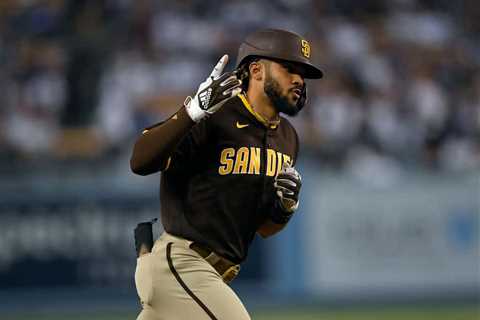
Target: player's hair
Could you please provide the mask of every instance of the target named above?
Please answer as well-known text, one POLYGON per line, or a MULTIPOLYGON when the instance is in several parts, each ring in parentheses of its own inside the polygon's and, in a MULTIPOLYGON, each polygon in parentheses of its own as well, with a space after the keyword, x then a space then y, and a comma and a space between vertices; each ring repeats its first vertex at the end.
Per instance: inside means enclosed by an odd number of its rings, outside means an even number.
POLYGON ((245 60, 237 69, 237 78, 241 80, 243 82, 242 83, 241 87, 243 92, 247 92, 248 88, 250 76, 249 71, 249 67, 251 63, 259 61, 261 58, 256 56, 252 56, 245 59, 245 60))

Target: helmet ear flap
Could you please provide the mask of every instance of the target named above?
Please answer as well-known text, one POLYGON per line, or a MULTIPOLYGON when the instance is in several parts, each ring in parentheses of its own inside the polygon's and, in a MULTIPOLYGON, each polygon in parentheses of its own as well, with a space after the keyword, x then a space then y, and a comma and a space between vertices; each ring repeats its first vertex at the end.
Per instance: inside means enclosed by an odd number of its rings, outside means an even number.
POLYGON ((301 95, 300 96, 299 101, 297 103, 297 107, 298 111, 302 110, 306 102, 307 98, 307 86, 308 85, 304 84, 301 95))

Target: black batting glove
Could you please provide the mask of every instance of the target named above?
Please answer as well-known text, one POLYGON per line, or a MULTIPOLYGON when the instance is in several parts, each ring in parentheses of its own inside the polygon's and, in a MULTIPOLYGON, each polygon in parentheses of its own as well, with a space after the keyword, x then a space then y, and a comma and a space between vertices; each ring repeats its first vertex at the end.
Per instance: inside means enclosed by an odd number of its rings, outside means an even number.
POLYGON ((296 169, 288 165, 284 165, 281 170, 275 178, 274 182, 274 186, 277 197, 275 207, 272 212, 271 219, 277 223, 286 223, 297 209, 299 204, 299 194, 302 184, 300 175, 296 169))

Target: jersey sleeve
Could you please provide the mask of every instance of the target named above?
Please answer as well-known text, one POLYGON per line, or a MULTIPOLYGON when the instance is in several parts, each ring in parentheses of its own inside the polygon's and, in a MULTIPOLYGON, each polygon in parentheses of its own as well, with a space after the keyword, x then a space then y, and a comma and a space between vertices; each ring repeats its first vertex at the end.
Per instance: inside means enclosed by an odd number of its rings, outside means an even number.
POLYGON ((188 115, 183 106, 178 112, 165 121, 164 121, 145 129, 135 143, 130 161, 131 170, 135 173, 141 175, 146 175, 160 171, 168 167, 168 162, 177 146, 195 125, 188 115))
POLYGON ((181 140, 175 148, 169 158, 167 167, 164 169, 170 171, 183 171, 186 173, 195 169, 197 165, 203 157, 204 153, 209 148, 208 139, 210 130, 209 121, 212 119, 208 119, 195 124, 181 140))

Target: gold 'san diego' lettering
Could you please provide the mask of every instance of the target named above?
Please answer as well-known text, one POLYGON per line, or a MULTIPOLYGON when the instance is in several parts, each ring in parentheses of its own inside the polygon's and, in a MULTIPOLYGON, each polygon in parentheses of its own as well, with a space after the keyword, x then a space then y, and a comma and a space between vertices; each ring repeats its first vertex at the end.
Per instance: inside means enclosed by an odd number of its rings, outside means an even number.
POLYGON ((241 147, 237 149, 231 148, 226 148, 221 151, 220 155, 218 171, 219 175, 240 174, 261 175, 261 166, 262 152, 266 152, 266 158, 267 162, 263 173, 269 176, 274 176, 281 170, 283 163, 287 163, 291 165, 291 158, 289 155, 270 149, 263 150, 258 147, 241 147))

